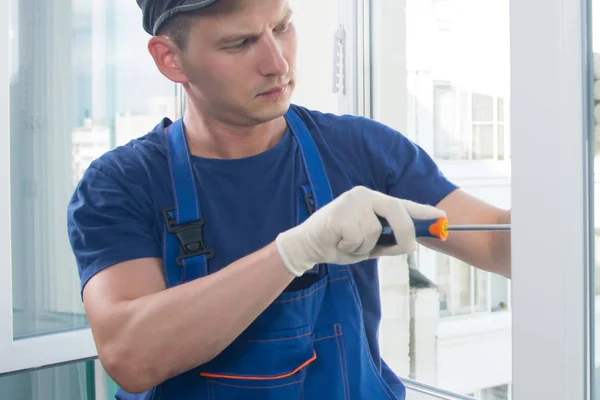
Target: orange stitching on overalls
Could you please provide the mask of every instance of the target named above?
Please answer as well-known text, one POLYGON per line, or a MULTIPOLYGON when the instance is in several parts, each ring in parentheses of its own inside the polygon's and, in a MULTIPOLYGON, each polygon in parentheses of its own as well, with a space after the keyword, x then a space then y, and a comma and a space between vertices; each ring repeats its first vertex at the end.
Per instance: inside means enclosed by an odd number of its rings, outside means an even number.
POLYGON ((304 381, 304 378, 297 381, 292 382, 284 384, 272 386, 246 386, 234 385, 216 381, 212 380, 208 380, 208 383, 215 385, 225 386, 234 388, 249 389, 271 389, 288 386, 300 383, 304 381))
POLYGON ((309 332, 304 334, 292 337, 286 338, 271 339, 257 340, 242 340, 243 342, 250 343, 275 342, 278 341, 290 340, 299 338, 311 335, 313 333, 309 332))
POLYGON ((337 334, 333 334, 335 335, 331 335, 329 336, 323 337, 316 339, 314 339, 314 342, 320 341, 322 340, 334 338, 338 336, 337 334))
POLYGON ((225 374, 201 372, 200 375, 207 378, 216 378, 233 379, 255 381, 274 380, 279 379, 283 379, 291 376, 297 373, 304 368, 314 361, 317 357, 315 351, 313 351, 313 356, 291 372, 279 375, 259 376, 241 376, 231 375, 225 374))

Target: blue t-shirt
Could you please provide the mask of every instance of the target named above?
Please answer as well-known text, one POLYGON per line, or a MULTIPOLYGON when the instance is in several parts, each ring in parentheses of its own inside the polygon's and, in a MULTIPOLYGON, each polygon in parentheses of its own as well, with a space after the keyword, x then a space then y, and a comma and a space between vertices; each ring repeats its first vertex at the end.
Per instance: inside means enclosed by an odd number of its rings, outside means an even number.
MULTIPOLYGON (((143 257, 162 258, 163 208, 174 206, 166 151, 166 137, 163 130, 172 122, 164 118, 152 132, 106 153, 90 165, 77 187, 68 208, 68 233, 78 266, 82 289, 90 278, 100 270, 120 262, 143 257)), ((209 260, 209 273, 218 270, 272 242, 279 233, 296 225, 300 208, 305 206, 299 195, 302 186, 308 183, 297 144, 288 130, 280 142, 263 153, 243 159, 210 159, 192 156, 191 161, 205 221, 203 232, 206 246, 214 251, 214 258, 209 260)), ((293 105, 312 135, 319 151, 335 197, 358 185, 424 204, 435 205, 457 187, 443 176, 429 156, 419 147, 395 130, 367 118, 326 114, 293 105)), ((375 364, 384 367, 384 376, 390 372, 380 356, 377 336, 381 313, 377 264, 374 259, 351 266, 362 303, 368 340, 375 364)))

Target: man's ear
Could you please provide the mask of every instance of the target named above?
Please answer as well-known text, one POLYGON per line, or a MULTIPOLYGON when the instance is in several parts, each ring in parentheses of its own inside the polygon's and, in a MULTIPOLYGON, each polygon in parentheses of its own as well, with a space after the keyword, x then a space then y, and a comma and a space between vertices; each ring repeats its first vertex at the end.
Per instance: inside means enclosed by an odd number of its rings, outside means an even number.
POLYGON ((162 74, 170 80, 176 83, 184 84, 188 82, 188 80, 181 66, 180 54, 181 52, 173 42, 166 38, 161 36, 153 36, 148 43, 148 49, 157 67, 162 74))

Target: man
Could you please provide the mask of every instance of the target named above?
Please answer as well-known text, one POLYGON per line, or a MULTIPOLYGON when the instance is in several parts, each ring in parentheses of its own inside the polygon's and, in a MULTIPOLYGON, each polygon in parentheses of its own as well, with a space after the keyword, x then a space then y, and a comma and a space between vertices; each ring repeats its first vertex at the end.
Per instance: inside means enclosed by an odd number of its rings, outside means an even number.
MULTIPOLYGON (((509 214, 468 195, 446 179, 427 154, 396 131, 366 118, 328 115, 289 104, 295 83, 296 34, 287 0, 137 0, 143 12, 143 26, 152 36, 147 46, 159 71, 167 78, 182 85, 187 95, 187 107, 182 121, 163 120, 152 132, 99 158, 88 168, 69 204, 69 235, 79 265, 83 299, 101 362, 120 387, 117 399, 350 399, 404 399, 404 386, 380 357, 377 339, 380 305, 376 257, 409 253, 417 246, 413 220, 447 216, 452 223, 489 224, 509 222, 509 214), (378 216, 388 219, 397 243, 393 246, 376 245, 382 229, 378 216)), ((424 244, 486 270, 510 276, 509 238, 505 232, 454 233, 447 241, 423 240, 424 244)))

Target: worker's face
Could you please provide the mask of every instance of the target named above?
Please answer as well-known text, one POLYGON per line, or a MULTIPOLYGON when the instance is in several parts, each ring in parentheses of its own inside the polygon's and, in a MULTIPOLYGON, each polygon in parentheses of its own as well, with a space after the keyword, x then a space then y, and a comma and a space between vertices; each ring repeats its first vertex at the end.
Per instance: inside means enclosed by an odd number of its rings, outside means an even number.
POLYGON ((287 0, 221 0, 207 13, 198 18, 191 27, 187 49, 181 55, 181 66, 188 81, 185 85, 197 106, 214 116, 235 124, 248 125, 263 123, 283 115, 288 109, 292 92, 295 84, 294 77, 296 50, 296 33, 291 20, 291 10, 287 0))

